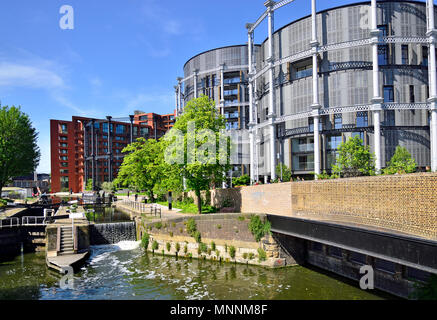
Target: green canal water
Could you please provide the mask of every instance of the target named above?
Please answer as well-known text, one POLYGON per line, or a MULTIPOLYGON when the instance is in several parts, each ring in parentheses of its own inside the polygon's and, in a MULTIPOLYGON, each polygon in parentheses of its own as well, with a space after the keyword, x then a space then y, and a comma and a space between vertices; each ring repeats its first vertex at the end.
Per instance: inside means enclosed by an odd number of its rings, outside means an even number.
POLYGON ((144 253, 138 246, 138 242, 122 242, 116 245, 94 246, 87 264, 76 274, 70 285, 63 285, 61 274, 47 269, 44 252, 24 254, 11 261, 0 263, 0 299, 39 299, 43 300, 76 299, 230 299, 384 299, 381 295, 361 290, 355 285, 303 267, 292 267, 273 270, 259 267, 195 260, 179 259, 144 253))

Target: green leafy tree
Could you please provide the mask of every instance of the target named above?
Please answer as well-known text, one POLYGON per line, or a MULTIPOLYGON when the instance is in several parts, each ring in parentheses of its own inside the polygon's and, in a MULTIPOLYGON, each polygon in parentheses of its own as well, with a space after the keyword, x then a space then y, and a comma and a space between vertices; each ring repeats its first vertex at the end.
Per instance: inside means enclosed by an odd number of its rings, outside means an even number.
POLYGON ((92 179, 88 179, 86 185, 85 190, 90 191, 92 191, 93 187, 92 183, 92 179))
POLYGON ((163 182, 167 185, 180 185, 185 178, 186 184, 186 189, 195 191, 198 201, 197 205, 199 215, 202 211, 201 191, 206 190, 218 183, 222 182, 224 178, 224 173, 230 169, 228 158, 229 141, 222 136, 221 131, 225 129, 225 118, 219 114, 214 101, 205 96, 201 96, 188 102, 184 109, 183 114, 178 117, 174 126, 166 135, 162 141, 166 156, 165 177, 163 182), (173 160, 176 153, 178 160, 173 160))
POLYGON ((0 194, 4 186, 11 181, 12 177, 30 174, 35 170, 39 163, 40 153, 37 143, 37 133, 31 122, 29 117, 25 113, 21 112, 20 107, 16 107, 0 106, 0 194))
POLYGON ((417 164, 408 151, 405 147, 397 146, 395 152, 395 153, 388 164, 387 168, 383 169, 384 174, 408 173, 412 173, 416 171, 417 164))
POLYGON ((281 177, 281 166, 282 168, 282 180, 283 182, 287 182, 291 180, 292 174, 291 169, 286 166, 285 164, 279 163, 276 167, 276 174, 279 180, 281 177))
POLYGON ((147 140, 143 138, 140 138, 136 141, 124 148, 122 152, 127 154, 125 156, 117 177, 114 181, 114 185, 123 185, 127 187, 133 187, 139 190, 144 190, 147 194, 149 199, 153 201, 154 197, 154 189, 161 179, 161 174, 163 159, 163 155, 161 145, 156 140, 152 139, 147 140))
POLYGON ((115 186, 113 182, 103 182, 101 186, 101 187, 105 192, 109 192, 109 193, 113 191, 115 191, 115 186))
POLYGON ((350 177, 374 175, 375 173, 374 155, 370 151, 370 146, 363 146, 363 142, 357 135, 340 144, 338 151, 339 153, 336 163, 332 168, 333 173, 341 177, 350 177))

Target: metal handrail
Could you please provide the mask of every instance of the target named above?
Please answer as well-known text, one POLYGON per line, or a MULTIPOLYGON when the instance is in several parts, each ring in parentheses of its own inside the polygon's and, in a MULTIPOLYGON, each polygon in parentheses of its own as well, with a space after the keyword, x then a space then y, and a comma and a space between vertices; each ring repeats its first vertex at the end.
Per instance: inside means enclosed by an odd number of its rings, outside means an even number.
POLYGON ((13 217, 12 218, 8 218, 2 219, 0 221, 0 230, 1 228, 10 227, 16 227, 20 226, 20 223, 19 218, 13 217))
POLYGON ((45 217, 29 216, 24 216, 26 217, 22 217, 22 222, 21 224, 25 226, 26 225, 45 225, 47 224, 47 220, 45 217))

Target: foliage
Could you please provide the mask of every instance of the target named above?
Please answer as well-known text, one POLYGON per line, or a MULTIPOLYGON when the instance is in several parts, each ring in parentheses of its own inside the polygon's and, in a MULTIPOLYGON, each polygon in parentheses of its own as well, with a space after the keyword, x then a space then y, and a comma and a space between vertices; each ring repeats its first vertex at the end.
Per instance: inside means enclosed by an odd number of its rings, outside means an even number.
POLYGON ((239 215, 237 219, 240 221, 244 221, 245 219, 245 217, 241 215, 240 216, 239 215))
POLYGON ((160 222, 156 222, 158 223, 154 223, 156 224, 154 225, 157 230, 158 228, 158 230, 162 228, 162 223, 160 222))
POLYGON ((206 244, 201 242, 199 244, 200 251, 203 252, 207 252, 208 248, 206 244))
POLYGON ((188 246, 186 245, 184 245, 184 254, 186 255, 188 251, 188 246))
POLYGON ((16 107, 0 106, 0 194, 4 186, 11 181, 12 177, 27 175, 34 172, 39 163, 40 157, 40 152, 37 143, 37 138, 38 134, 32 124, 29 118, 25 113, 21 112, 20 107, 16 107))
POLYGON ((85 190, 88 191, 92 191, 93 187, 92 183, 92 179, 88 179, 86 185, 85 190))
POLYGON ((397 146, 395 152, 395 153, 389 162, 387 168, 383 169, 383 174, 395 174, 397 173, 402 174, 407 173, 411 173, 416 172, 417 164, 410 154, 406 148, 401 146, 397 146))
POLYGON ((370 151, 370 146, 363 146, 363 141, 357 136, 348 139, 346 142, 341 143, 338 150, 339 154, 337 158, 336 164, 332 167, 333 173, 341 177, 350 177, 374 175, 375 173, 374 155, 370 151))
POLYGON ((128 187, 133 187, 138 190, 145 190, 148 197, 153 201, 154 197, 154 191, 155 187, 159 182, 162 176, 163 162, 163 153, 161 144, 153 139, 147 140, 143 138, 139 138, 134 142, 125 147, 122 151, 125 155, 117 177, 114 181, 114 185, 120 185, 128 187))
POLYGON ((114 191, 116 191, 116 190, 115 186, 113 182, 103 182, 101 186, 101 190, 102 188, 105 192, 110 193, 114 191))
POLYGON ((243 258, 243 259, 247 260, 248 258, 248 253, 246 252, 244 252, 242 256, 243 258))
POLYGON ((145 233, 142 238, 141 241, 141 247, 145 250, 147 250, 149 245, 150 237, 151 236, 147 233, 145 233))
POLYGON ((282 180, 283 182, 287 182, 291 180, 292 174, 291 169, 286 166, 285 164, 279 163, 276 167, 275 172, 276 170, 276 175, 278 178, 278 180, 281 176, 281 166, 282 168, 282 180))
POLYGON ((234 259, 236 254, 236 248, 234 246, 230 246, 229 249, 229 254, 232 259, 234 259))
POLYGON ((421 284, 417 283, 415 284, 415 288, 416 290, 412 296, 413 299, 424 300, 437 300, 437 275, 433 274, 432 274, 427 282, 421 284))
POLYGON ((201 233, 199 231, 195 231, 193 235, 193 237, 197 243, 200 243, 201 241, 201 233))
POLYGON ((214 206, 207 205, 203 205, 202 208, 202 213, 215 213, 217 212, 217 208, 214 206))
POLYGON ((255 256, 253 252, 250 252, 248 256, 249 260, 250 260, 254 259, 254 255, 255 256))
POLYGON ((317 175, 317 177, 319 180, 330 179, 335 179, 340 177, 336 174, 332 174, 332 175, 327 174, 326 170, 325 169, 322 173, 317 175))
POLYGON ((159 245, 157 241, 155 239, 152 244, 152 250, 153 252, 159 248, 159 245))
POLYGON ((211 242, 211 247, 212 251, 215 251, 216 249, 216 245, 214 241, 211 242))
POLYGON ((261 248, 258 248, 258 256, 259 262, 265 261, 267 258, 266 252, 261 248))
POLYGON ((222 206, 223 207, 233 207, 233 201, 231 199, 227 198, 223 201, 222 206))
POLYGON ((175 248, 176 252, 179 252, 180 250, 180 246, 179 242, 176 242, 175 248))
POLYGON ((233 186, 237 187, 238 186, 246 186, 250 185, 250 176, 246 174, 245 174, 238 177, 234 177, 232 178, 233 186))
POLYGON ((226 150, 221 150, 219 141, 220 131, 225 129, 225 120, 223 116, 219 114, 214 101, 205 96, 201 96, 188 102, 184 109, 183 114, 178 117, 174 126, 162 139, 163 147, 167 156, 171 156, 180 149, 181 139, 183 138, 185 161, 177 161, 165 164, 166 178, 167 184, 180 185, 184 177, 185 178, 187 190, 193 190, 198 200, 197 206, 199 215, 202 211, 202 206, 200 194, 202 190, 209 190, 210 186, 223 181, 225 172, 229 170, 229 164, 219 164, 220 155, 227 154, 226 150), (209 130, 211 139, 215 139, 215 155, 209 154, 210 150, 204 146, 208 136, 202 134, 209 130), (193 143, 195 147, 190 147, 193 143))
POLYGON ((249 229, 254 236, 256 241, 259 242, 263 236, 264 237, 266 234, 270 234, 271 225, 269 221, 267 219, 264 223, 258 215, 252 215, 250 219, 249 225, 249 229))
POLYGON ((166 244, 166 248, 169 253, 171 249, 171 245, 168 241, 166 244))
POLYGON ((195 218, 189 218, 189 219, 184 222, 184 223, 186 227, 187 233, 192 236, 197 229, 197 225, 195 220, 193 219, 195 218))

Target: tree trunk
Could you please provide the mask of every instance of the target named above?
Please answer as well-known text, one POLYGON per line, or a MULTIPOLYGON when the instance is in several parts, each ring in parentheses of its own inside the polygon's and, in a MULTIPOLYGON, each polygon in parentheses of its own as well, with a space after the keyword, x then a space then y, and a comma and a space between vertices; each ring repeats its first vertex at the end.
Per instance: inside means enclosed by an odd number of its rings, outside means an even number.
POLYGON ((198 214, 201 214, 202 204, 201 194, 200 190, 195 190, 195 193, 197 197, 197 204, 198 210, 198 214))

